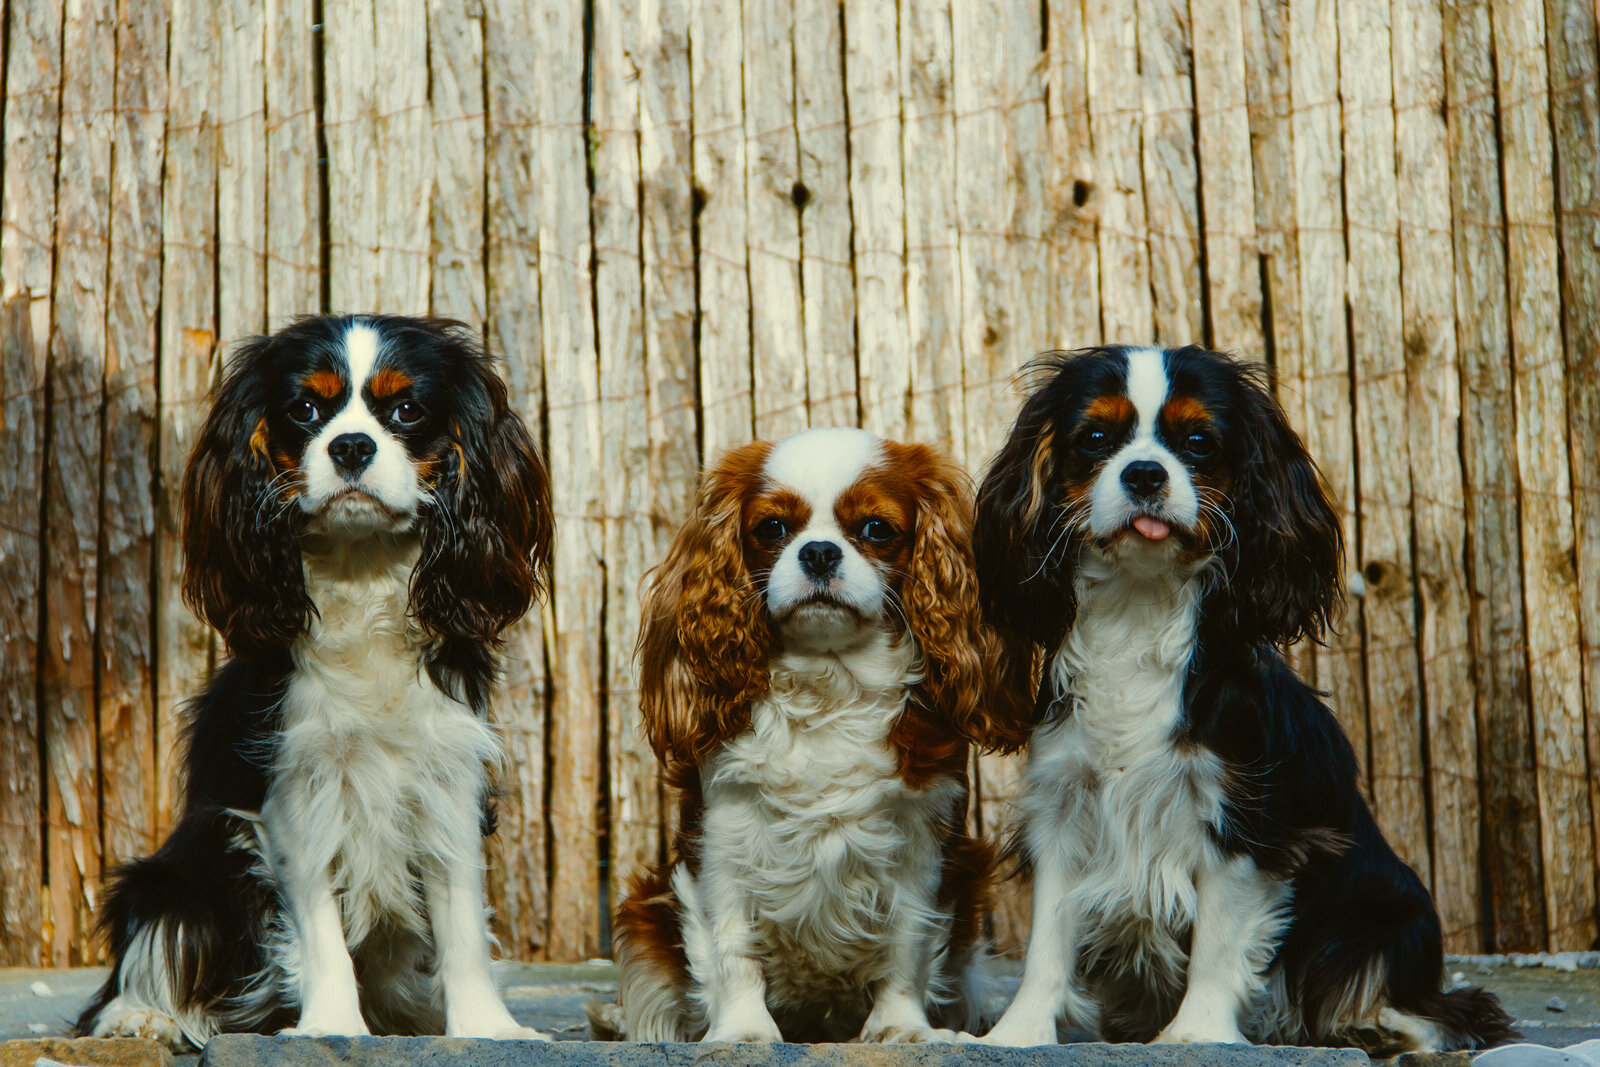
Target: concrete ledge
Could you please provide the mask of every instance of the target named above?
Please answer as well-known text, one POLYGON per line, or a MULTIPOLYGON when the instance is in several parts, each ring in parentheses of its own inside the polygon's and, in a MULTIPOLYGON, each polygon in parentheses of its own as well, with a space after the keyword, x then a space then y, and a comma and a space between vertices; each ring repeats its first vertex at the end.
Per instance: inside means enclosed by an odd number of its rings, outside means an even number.
POLYGON ((165 1047, 151 1040, 140 1038, 56 1038, 18 1039, 0 1042, 0 1067, 32 1067, 42 1058, 77 1067, 169 1067, 174 1060, 165 1047))
MULTIPOLYGON (((312 1039, 245 1035, 215 1037, 204 1050, 200 1067, 326 1067, 339 1064, 423 1065, 427 1067, 537 1065, 541 1067, 697 1067, 735 1067, 1056 1067, 1371 1067, 1369 1057, 1356 1050, 1253 1046, 1149 1046, 1088 1043, 1029 1049, 998 1049, 975 1045, 741 1044, 648 1044, 575 1041, 555 1042, 373 1037, 312 1039)), ((1426 1067, 1456 1067, 1432 1062, 1426 1067)))

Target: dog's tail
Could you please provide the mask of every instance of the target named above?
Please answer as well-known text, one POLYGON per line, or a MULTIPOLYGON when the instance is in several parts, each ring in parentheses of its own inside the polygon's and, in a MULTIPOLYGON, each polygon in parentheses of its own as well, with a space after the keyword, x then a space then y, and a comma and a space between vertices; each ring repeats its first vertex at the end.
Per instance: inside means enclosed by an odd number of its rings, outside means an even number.
POLYGON ((622 1041, 627 1040, 626 1022, 622 1008, 617 1002, 594 999, 586 1003, 585 1010, 593 1039, 604 1041, 622 1041))
POLYGON ((1432 1022, 1439 1032, 1440 1047, 1447 1049, 1476 1050, 1490 1047, 1520 1036, 1514 1026, 1513 1021, 1494 994, 1478 987, 1465 986, 1446 991, 1433 992, 1403 1006, 1404 1010, 1432 1022))

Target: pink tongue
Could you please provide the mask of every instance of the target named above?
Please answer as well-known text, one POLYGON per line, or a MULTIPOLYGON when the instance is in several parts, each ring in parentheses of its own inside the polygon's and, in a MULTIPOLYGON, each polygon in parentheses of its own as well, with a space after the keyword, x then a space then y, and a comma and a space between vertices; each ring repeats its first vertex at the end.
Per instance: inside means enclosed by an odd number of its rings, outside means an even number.
POLYGON ((1162 521, 1146 516, 1139 516, 1133 520, 1132 526, 1141 534, 1152 541, 1158 541, 1167 537, 1170 533, 1170 527, 1162 521))

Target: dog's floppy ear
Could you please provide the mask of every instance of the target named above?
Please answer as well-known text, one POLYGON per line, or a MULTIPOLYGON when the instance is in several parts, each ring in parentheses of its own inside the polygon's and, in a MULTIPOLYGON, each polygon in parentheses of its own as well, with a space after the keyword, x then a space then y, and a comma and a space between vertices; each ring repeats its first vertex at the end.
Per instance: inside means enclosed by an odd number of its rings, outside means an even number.
POLYGON ((769 687, 767 665, 771 638, 760 590, 754 587, 745 561, 743 542, 743 502, 771 447, 767 442, 756 442, 734 450, 703 480, 694 512, 677 532, 662 562, 652 573, 644 599, 638 651, 643 722, 652 747, 671 772, 680 765, 696 765, 747 725, 751 702, 769 687))
POLYGON ((1233 363, 1239 426, 1233 428, 1242 454, 1237 462, 1241 475, 1232 495, 1231 517, 1237 536, 1227 563, 1231 577, 1212 594, 1223 599, 1222 617, 1232 619, 1242 640, 1283 645, 1304 638, 1318 640, 1337 616, 1342 604, 1342 532, 1338 517, 1324 490, 1316 466, 1287 420, 1282 408, 1253 370, 1233 363))
POLYGON ((550 485, 546 468, 520 416, 509 405, 506 386, 463 326, 430 323, 451 351, 457 409, 448 429, 448 444, 436 459, 428 506, 421 512, 422 553, 412 575, 410 602, 413 615, 434 634, 448 641, 493 646, 503 629, 522 616, 538 596, 550 564, 552 537, 550 485))
POLYGON ((213 402, 187 463, 181 490, 183 504, 184 596, 195 612, 220 633, 231 652, 243 655, 286 649, 305 628, 313 609, 305 589, 298 538, 300 510, 293 504, 293 468, 278 470, 268 427, 267 408, 274 391, 269 364, 274 338, 257 336, 241 343, 234 351, 229 370, 213 395, 213 402))
POLYGON ((986 621, 993 627, 999 641, 999 684, 1007 696, 1002 706, 1022 715, 1014 728, 1025 735, 1034 718, 1037 669, 1041 651, 1059 646, 1077 612, 1073 579, 1078 549, 1067 524, 1065 491, 1057 474, 1054 379, 1026 400, 1004 446, 988 468, 977 497, 973 539, 981 603, 986 621))

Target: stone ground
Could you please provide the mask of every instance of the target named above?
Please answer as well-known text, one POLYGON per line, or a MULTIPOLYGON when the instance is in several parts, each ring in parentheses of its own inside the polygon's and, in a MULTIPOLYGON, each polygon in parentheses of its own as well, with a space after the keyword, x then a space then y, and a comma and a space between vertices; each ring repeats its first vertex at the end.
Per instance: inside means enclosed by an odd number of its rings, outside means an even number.
MULTIPOLYGON (((1305 1050, 1217 1050, 1088 1045, 1010 1052, 959 1046, 932 1046, 873 1049, 862 1046, 730 1046, 701 1050, 694 1046, 565 1045, 557 1049, 531 1043, 506 1045, 427 1039, 383 1039, 328 1041, 240 1037, 214 1041, 203 1062, 206 1067, 356 1063, 455 1065, 528 1063, 570 1065, 599 1062, 617 1067, 676 1067, 708 1060, 726 1064, 770 1064, 774 1067, 825 1067, 848 1064, 864 1067, 927 1067, 964 1064, 1073 1064, 1078 1067, 1197 1067, 1225 1059, 1231 1067, 1362 1067, 1367 1058, 1355 1053, 1305 1050)), ((1549 957, 1478 957, 1453 960, 1447 970, 1454 976, 1498 992, 1528 1040, 1559 1047, 1600 1038, 1600 952, 1549 957)), ((589 999, 614 995, 616 970, 605 960, 582 964, 504 964, 502 977, 507 1003, 519 1022, 539 1028, 562 1042, 583 1042, 587 1035, 583 1006, 589 999)), ((0 969, 0 1041, 60 1037, 105 974, 104 969, 67 970, 0 969)), ((31 1066, 41 1053, 65 1062, 92 1063, 88 1050, 0 1043, 0 1067, 31 1066)), ((124 1064, 165 1062, 162 1058, 105 1050, 121 1057, 97 1061, 124 1064)), ((997 960, 997 968, 1014 984, 1017 964, 997 960)), ((176 1062, 194 1064, 199 1057, 187 1056, 176 1062)))

